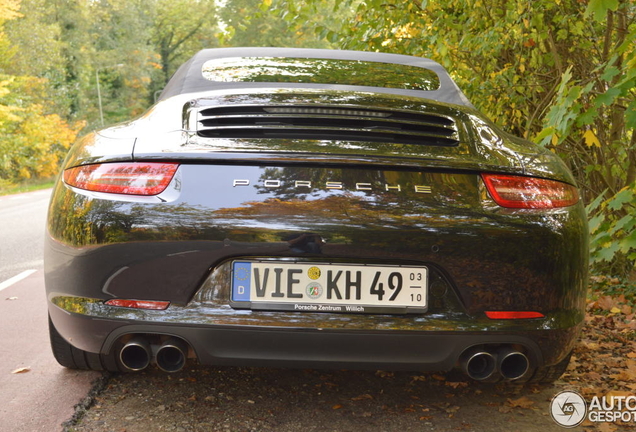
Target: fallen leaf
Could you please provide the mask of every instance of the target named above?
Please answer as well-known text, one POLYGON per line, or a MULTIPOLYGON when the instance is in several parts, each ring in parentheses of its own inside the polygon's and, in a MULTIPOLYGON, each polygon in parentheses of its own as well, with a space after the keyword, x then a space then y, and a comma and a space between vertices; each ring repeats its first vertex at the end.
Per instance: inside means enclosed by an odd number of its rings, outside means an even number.
POLYGON ((621 371, 620 373, 611 375, 610 376, 611 379, 621 381, 631 381, 632 379, 632 375, 625 371, 621 371))
POLYGON ((355 401, 359 401, 363 400, 374 399, 372 398, 374 397, 369 394, 364 394, 359 396, 351 398, 351 400, 355 401))
POLYGON ((636 360, 631 360, 631 359, 625 361, 625 367, 630 370, 634 371, 635 374, 636 372, 636 360))
POLYGON ((583 345, 584 346, 590 350, 597 350, 600 348, 599 344, 592 342, 584 342, 583 345))
POLYGON ((465 382, 448 382, 448 381, 444 384, 455 389, 456 389, 460 387, 467 387, 469 383, 465 382))
POLYGON ((429 420, 433 418, 432 416, 422 416, 418 419, 421 421, 424 421, 429 420))
POLYGON ((32 370, 28 367, 24 367, 16 369, 11 372, 13 374, 18 374, 30 372, 32 370))
POLYGON ((623 391, 612 390, 607 393, 606 393, 605 397, 610 401, 615 397, 625 397, 625 398, 634 396, 631 392, 623 391))
POLYGON ((636 352, 631 352, 626 355, 628 358, 635 359, 636 357, 636 352))
POLYGON ((534 401, 533 401, 528 398, 524 396, 516 400, 511 399, 507 399, 508 404, 513 407, 525 408, 528 409, 532 407, 534 405, 534 401))
POLYGON ((342 408, 344 407, 340 404, 339 404, 332 406, 333 411, 334 410, 337 410, 342 408))
POLYGON ((452 414, 456 413, 460 408, 459 406, 452 406, 444 410, 447 412, 447 413, 452 414))
POLYGON ((618 302, 613 298, 610 296, 604 296, 600 298, 596 302, 598 305, 602 310, 609 311, 616 306, 618 302))
POLYGON ((601 432, 613 432, 617 430, 617 427, 613 425, 610 423, 602 423, 599 425, 597 430, 601 432))

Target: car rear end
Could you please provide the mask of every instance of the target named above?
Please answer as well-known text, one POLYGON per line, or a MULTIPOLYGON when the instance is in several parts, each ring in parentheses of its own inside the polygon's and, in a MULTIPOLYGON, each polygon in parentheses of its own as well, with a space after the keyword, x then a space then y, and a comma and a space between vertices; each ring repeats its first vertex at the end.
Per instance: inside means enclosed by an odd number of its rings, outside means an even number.
POLYGON ((570 176, 556 157, 502 134, 476 112, 441 103, 384 95, 326 91, 289 92, 249 91, 172 98, 136 124, 91 135, 73 149, 51 199, 46 256, 46 281, 51 319, 58 332, 78 350, 114 357, 119 367, 135 370, 145 367, 153 357, 164 370, 178 370, 189 355, 204 364, 441 370, 462 367, 475 379, 529 377, 535 369, 560 363, 571 351, 583 319, 587 250, 585 214, 570 176), (163 131, 155 125, 164 118, 163 131))

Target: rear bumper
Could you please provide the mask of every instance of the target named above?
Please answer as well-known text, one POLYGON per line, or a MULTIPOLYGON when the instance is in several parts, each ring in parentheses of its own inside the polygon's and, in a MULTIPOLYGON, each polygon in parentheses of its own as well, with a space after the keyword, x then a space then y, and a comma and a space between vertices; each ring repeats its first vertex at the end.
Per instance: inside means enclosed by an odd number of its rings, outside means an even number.
POLYGON ((525 352, 533 366, 556 364, 573 348, 580 330, 580 325, 567 328, 539 329, 549 324, 550 320, 529 320, 504 324, 497 322, 489 326, 484 323, 454 323, 455 331, 442 331, 432 319, 425 325, 414 326, 415 330, 360 330, 328 328, 305 328, 295 327, 190 323, 152 313, 119 309, 126 315, 121 318, 109 318, 107 313, 94 313, 99 310, 118 309, 100 305, 87 314, 71 312, 51 303, 49 309, 53 323, 61 334, 75 346, 86 351, 107 354, 121 347, 120 340, 128 335, 135 334, 177 336, 189 343, 201 364, 212 365, 369 369, 428 371, 445 371, 457 366, 461 354, 470 347, 484 345, 495 348, 499 345, 515 345, 525 352))

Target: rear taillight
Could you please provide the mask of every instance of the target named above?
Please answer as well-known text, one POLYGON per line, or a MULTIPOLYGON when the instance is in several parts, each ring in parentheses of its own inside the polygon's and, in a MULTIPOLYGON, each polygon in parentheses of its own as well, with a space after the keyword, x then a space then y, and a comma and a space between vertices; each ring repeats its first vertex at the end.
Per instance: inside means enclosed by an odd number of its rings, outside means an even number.
POLYGON ((497 204, 503 207, 529 209, 545 209, 563 207, 574 205, 580 200, 577 189, 571 185, 557 181, 532 177, 492 174, 481 174, 490 195, 497 204))
POLYGON ((64 180, 66 184, 81 189, 98 192, 135 195, 156 195, 164 191, 172 179, 179 165, 174 163, 109 163, 79 166, 64 170, 64 180))
POLYGON ((155 301, 139 300, 117 299, 112 299, 105 302, 106 305, 120 307, 139 309, 154 310, 163 310, 167 309, 171 302, 163 301, 155 301))

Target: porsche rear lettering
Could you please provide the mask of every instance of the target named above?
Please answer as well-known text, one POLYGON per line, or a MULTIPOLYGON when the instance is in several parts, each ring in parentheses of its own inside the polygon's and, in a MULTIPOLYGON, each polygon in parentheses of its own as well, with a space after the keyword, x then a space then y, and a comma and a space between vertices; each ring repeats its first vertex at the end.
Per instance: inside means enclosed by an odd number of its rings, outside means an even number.
MULTIPOLYGON (((315 187, 333 190, 346 190, 345 186, 343 182, 327 181, 323 184, 316 184, 310 181, 306 181, 296 180, 290 185, 294 188, 299 189, 310 189, 315 187)), ((381 186, 366 182, 356 182, 353 190, 363 191, 384 190, 388 192, 402 192, 402 185, 398 184, 391 184, 385 183, 381 186)), ((272 189, 280 188, 289 185, 279 180, 271 179, 259 182, 261 186, 272 189)), ((414 192, 428 194, 432 193, 432 187, 424 185, 413 185, 414 192)), ((250 186, 251 182, 249 179, 233 179, 233 187, 250 186)))

